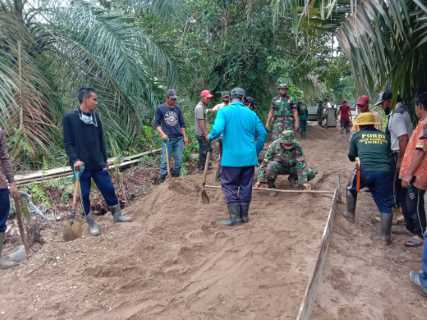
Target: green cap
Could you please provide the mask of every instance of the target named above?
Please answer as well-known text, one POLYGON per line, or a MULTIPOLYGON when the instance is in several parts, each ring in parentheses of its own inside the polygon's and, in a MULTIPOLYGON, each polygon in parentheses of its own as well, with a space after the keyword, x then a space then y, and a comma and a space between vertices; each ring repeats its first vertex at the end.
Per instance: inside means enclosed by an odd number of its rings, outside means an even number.
POLYGON ((286 83, 278 83, 277 88, 280 89, 288 89, 288 84, 286 83))

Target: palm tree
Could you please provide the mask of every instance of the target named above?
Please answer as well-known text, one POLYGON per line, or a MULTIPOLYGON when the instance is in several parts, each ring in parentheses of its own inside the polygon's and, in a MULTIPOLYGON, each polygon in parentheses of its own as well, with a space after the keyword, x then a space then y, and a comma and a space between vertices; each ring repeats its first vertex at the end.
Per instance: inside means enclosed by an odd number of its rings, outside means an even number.
MULTIPOLYGON (((136 27, 132 19, 124 14, 121 8, 106 8, 88 1, 75 0, 66 6, 51 1, 41 1, 39 5, 33 5, 34 1, 20 0, 0 0, 0 125, 8 130, 11 135, 15 157, 34 159, 50 150, 54 139, 60 140, 60 122, 63 112, 75 106, 72 95, 80 85, 92 85, 100 92, 101 102, 99 108, 112 141, 123 147, 127 146, 133 142, 143 123, 151 113, 159 95, 159 90, 162 86, 174 82, 174 69, 169 59, 155 43, 140 27, 136 27)), ((161 11, 167 1, 146 1, 123 1, 128 11, 136 2, 140 11, 151 7, 161 11)))
POLYGON ((307 30, 318 29, 328 32, 334 33, 340 42, 341 48, 351 61, 354 76, 360 91, 374 93, 388 86, 408 99, 413 97, 414 93, 427 88, 427 34, 427 6, 423 0, 366 0, 362 1, 352 0, 282 0, 281 5, 287 7, 294 8, 300 26, 307 30))

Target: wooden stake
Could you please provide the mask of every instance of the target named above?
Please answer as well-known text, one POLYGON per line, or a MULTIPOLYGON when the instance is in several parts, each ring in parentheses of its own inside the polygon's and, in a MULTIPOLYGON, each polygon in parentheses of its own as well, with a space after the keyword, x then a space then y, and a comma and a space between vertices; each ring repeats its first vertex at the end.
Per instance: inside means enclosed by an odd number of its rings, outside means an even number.
MULTIPOLYGON (((287 190, 283 189, 265 188, 256 187, 252 189, 255 191, 265 191, 270 192, 289 193, 301 193, 320 194, 326 194, 333 195, 335 191, 321 190, 287 190)), ((210 185, 206 185, 206 188, 215 189, 221 189, 221 186, 210 185)))
POLYGON ((27 258, 30 256, 30 248, 28 242, 26 238, 25 228, 24 228, 22 216, 21 205, 19 197, 13 197, 14 199, 15 205, 15 209, 18 226, 21 237, 25 250, 27 258))

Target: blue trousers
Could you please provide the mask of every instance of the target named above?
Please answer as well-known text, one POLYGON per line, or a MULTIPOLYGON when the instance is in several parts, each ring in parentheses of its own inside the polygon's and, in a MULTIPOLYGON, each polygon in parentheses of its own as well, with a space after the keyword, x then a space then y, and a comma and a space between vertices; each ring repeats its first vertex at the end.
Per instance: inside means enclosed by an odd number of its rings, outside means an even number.
POLYGON ((9 214, 10 208, 9 190, 7 188, 4 188, 0 189, 0 233, 4 233, 6 230, 6 222, 9 214))
POLYGON ((427 230, 424 234, 424 243, 422 260, 421 271, 421 278, 420 276, 421 283, 424 288, 427 288, 427 230))
POLYGON ((170 138, 166 141, 162 143, 161 165, 160 166, 160 176, 165 177, 167 176, 166 149, 167 147, 169 159, 174 158, 174 165, 171 169, 171 174, 174 176, 180 176, 181 168, 183 159, 184 143, 183 137, 179 137, 177 138, 170 138))
MULTIPOLYGON (((360 186, 361 188, 368 187, 379 210, 381 214, 392 214, 392 208, 394 203, 393 196, 393 179, 394 179, 392 170, 388 172, 374 171, 365 171, 362 167, 361 173, 360 186)), ((356 194, 356 179, 354 178, 351 186, 349 190, 354 194, 356 194)))
POLYGON ((252 187, 254 172, 254 166, 246 167, 224 167, 224 165, 221 169, 221 184, 225 199, 227 204, 237 202, 245 202, 250 203, 252 196, 252 187))
POLYGON ((86 216, 90 211, 90 197, 91 183, 92 179, 94 180, 96 185, 103 196, 108 206, 114 206, 118 204, 118 199, 115 192, 111 177, 107 169, 95 170, 90 170, 86 168, 83 172, 80 177, 81 192, 82 200, 83 205, 85 214, 86 216))

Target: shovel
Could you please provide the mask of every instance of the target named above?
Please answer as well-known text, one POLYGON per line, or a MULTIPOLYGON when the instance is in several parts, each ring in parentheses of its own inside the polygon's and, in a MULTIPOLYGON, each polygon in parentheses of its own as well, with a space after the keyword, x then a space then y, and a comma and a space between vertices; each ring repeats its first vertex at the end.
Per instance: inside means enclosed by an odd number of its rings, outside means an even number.
POLYGON ((81 237, 83 232, 83 224, 81 218, 77 216, 78 204, 78 199, 80 196, 80 173, 75 171, 75 179, 73 195, 72 206, 72 210, 70 215, 67 220, 64 224, 63 237, 64 241, 71 241, 81 237))
POLYGON ((210 203, 210 199, 206 191, 206 185, 208 166, 209 168, 210 151, 208 151, 206 157, 205 165, 204 168, 202 186, 201 195, 202 203, 204 204, 208 204, 210 203))

